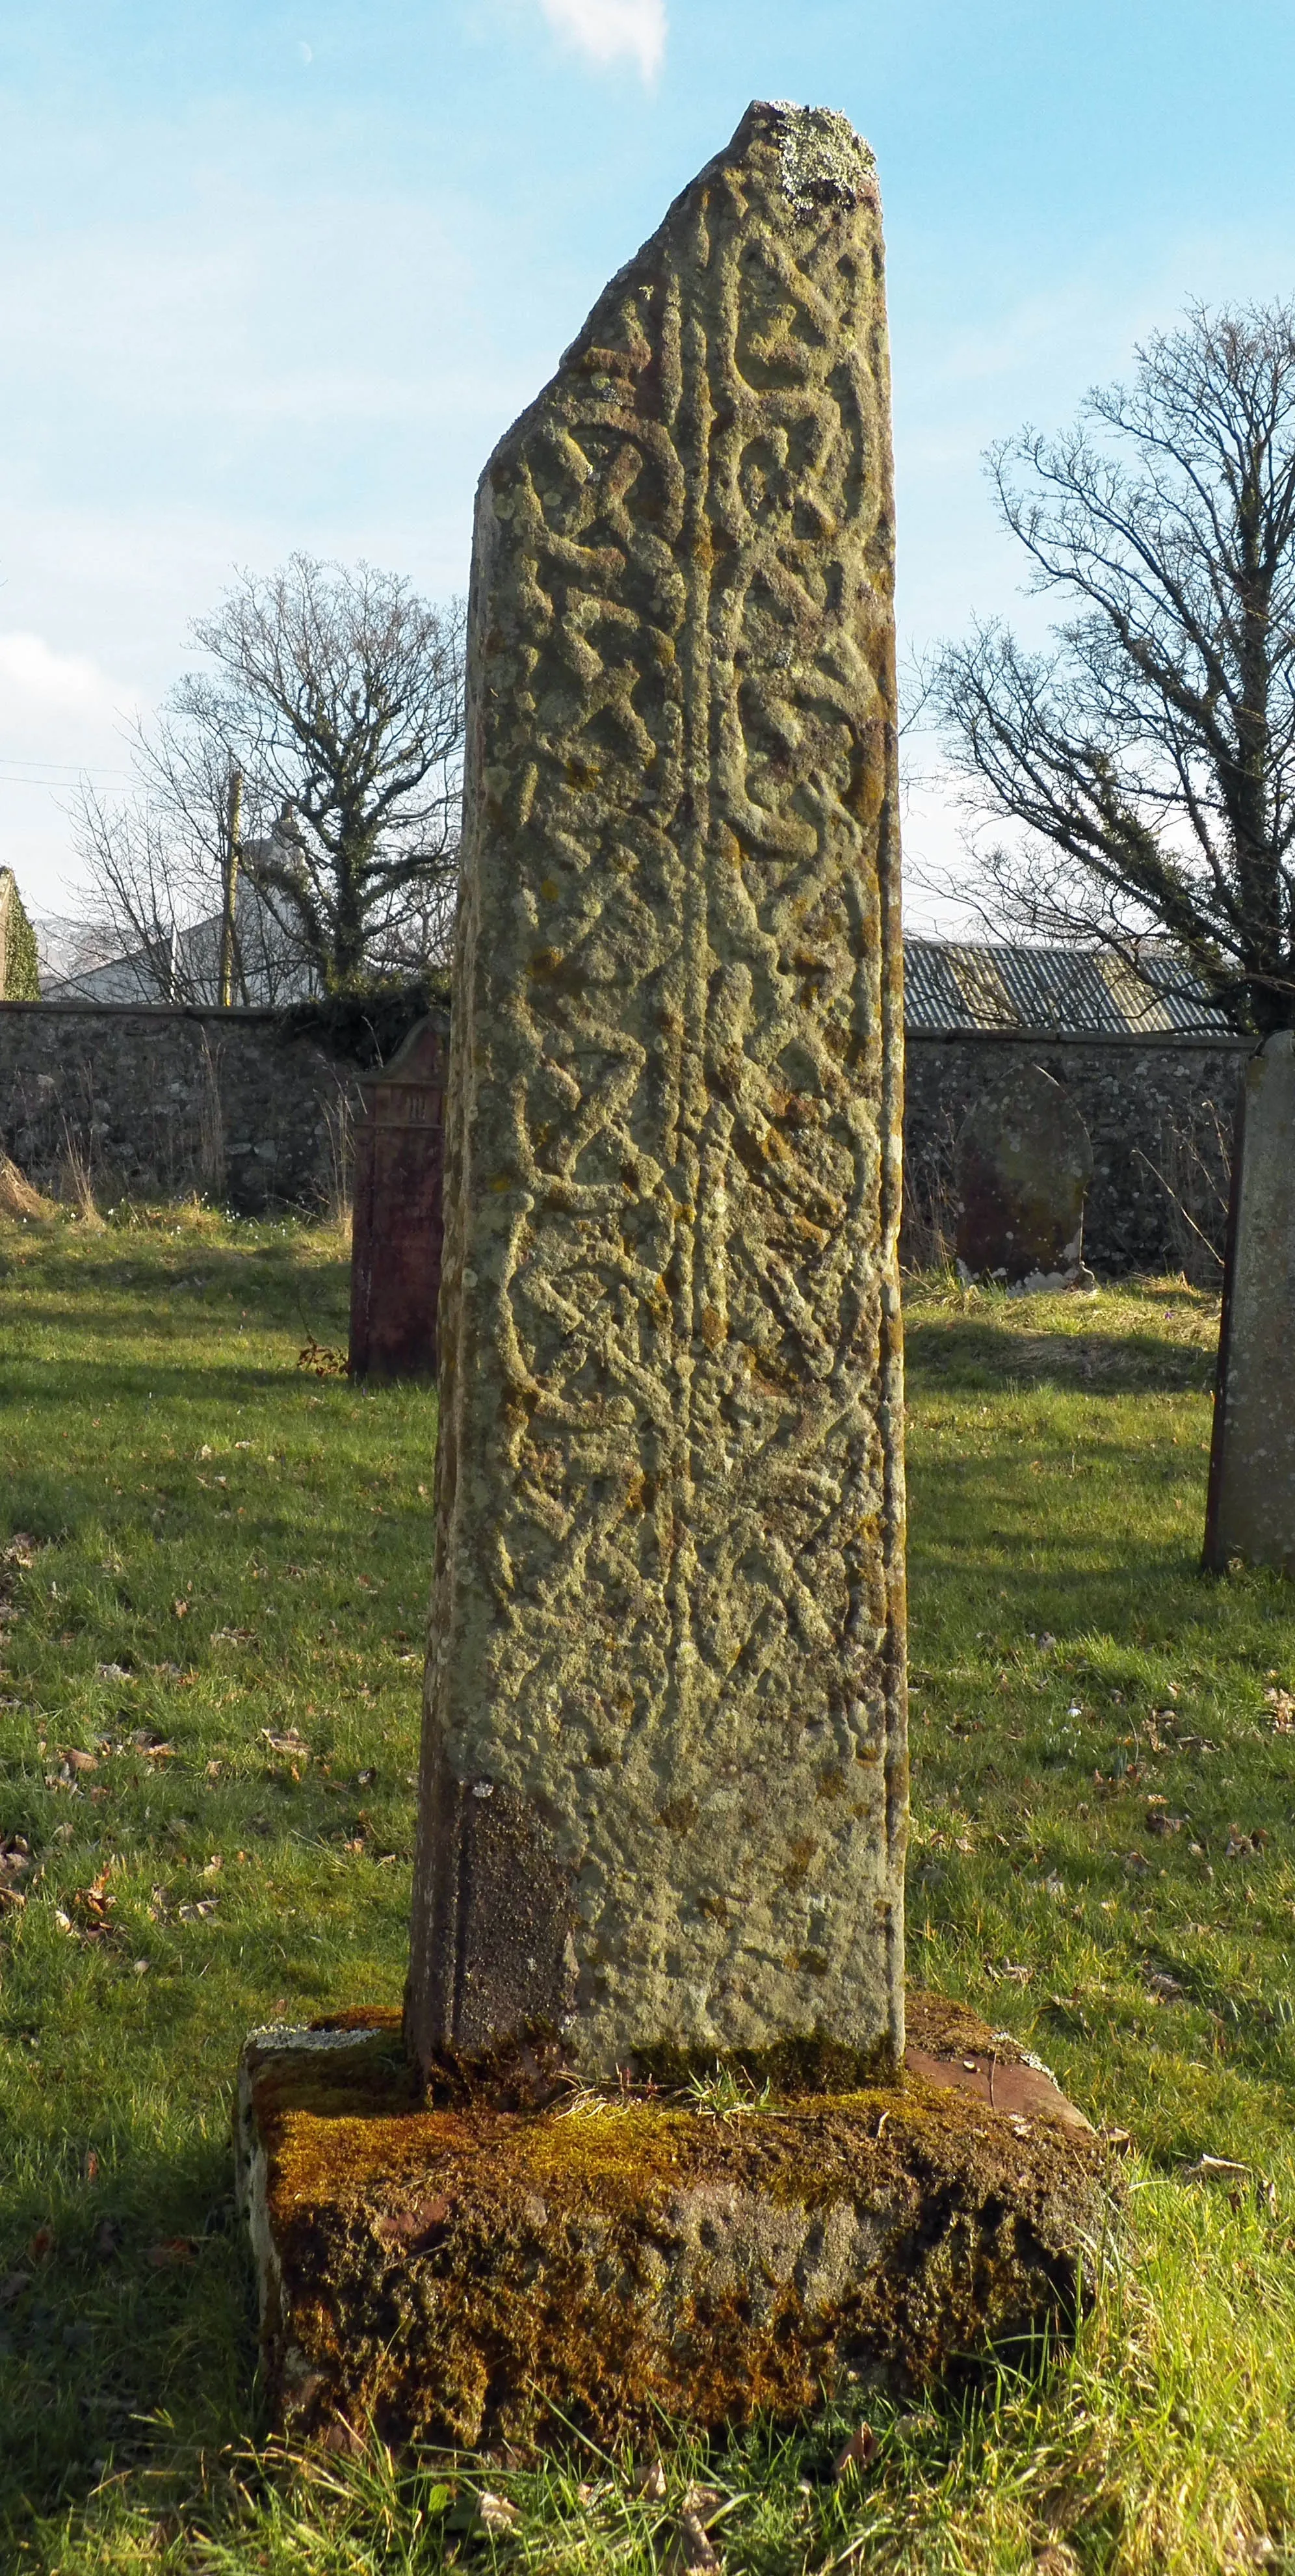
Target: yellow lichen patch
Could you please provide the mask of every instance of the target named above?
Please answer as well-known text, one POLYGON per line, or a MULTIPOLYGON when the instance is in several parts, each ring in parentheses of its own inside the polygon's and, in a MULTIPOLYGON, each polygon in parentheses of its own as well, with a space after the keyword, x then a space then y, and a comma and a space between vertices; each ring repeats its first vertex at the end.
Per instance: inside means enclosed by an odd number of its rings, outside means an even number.
MULTIPOLYGON (((303 2431, 335 2412, 372 2414, 389 2439, 536 2442, 560 2420, 606 2440, 632 2437, 667 2415, 707 2426, 810 2406, 845 2365, 876 2367, 896 2386, 916 2386, 986 2339, 1064 2324, 1076 2295, 1081 2247, 1103 2220, 1105 2193, 1100 2143, 1046 2118, 1008 2120, 973 2095, 908 2078, 845 2095, 771 2098, 727 2109, 582 2094, 570 2110, 511 2113, 478 2101, 450 2108, 413 2107, 390 2015, 346 2049, 249 2051, 252 2143, 263 2153, 266 2231, 275 2253, 275 2293, 267 2308, 267 2367, 282 2416, 303 2431)), ((982 2049, 990 2035, 950 2008, 947 2036, 982 2049)))

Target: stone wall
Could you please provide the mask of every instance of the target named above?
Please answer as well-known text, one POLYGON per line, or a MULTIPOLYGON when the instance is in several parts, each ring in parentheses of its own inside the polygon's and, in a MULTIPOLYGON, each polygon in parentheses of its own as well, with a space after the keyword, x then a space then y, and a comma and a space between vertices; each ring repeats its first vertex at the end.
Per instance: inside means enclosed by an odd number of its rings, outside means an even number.
MULTIPOLYGON (((201 1192, 248 1212, 279 1204, 326 1206, 345 1185, 359 1068, 312 1037, 289 1034, 275 1012, 0 1003, 0 1144, 41 1188, 68 1193, 70 1157, 80 1157, 100 1201, 201 1192)), ((907 1039, 905 1259, 923 1263, 952 1248, 952 1151, 960 1122, 985 1089, 1026 1064, 1039 1064, 1065 1086, 1090 1130, 1095 1164, 1085 1226, 1085 1255, 1100 1275, 1182 1268, 1205 1285, 1221 1274, 1186 1218, 1220 1247, 1232 1118, 1248 1041, 1213 1037, 1025 1037, 992 1031, 946 1036, 910 1031, 907 1039)))
POLYGON ((1035 1064, 1062 1084, 1089 1129, 1095 1160, 1084 1227, 1084 1256, 1099 1276, 1184 1269, 1199 1284, 1218 1285, 1222 1268, 1200 1236, 1222 1252, 1232 1128, 1241 1072, 1251 1048, 1248 1039, 1206 1036, 1038 1037, 988 1031, 944 1037, 910 1031, 907 1042, 905 1157, 905 1258, 916 1265, 947 1256, 953 1248, 953 1147, 961 1121, 986 1089, 1035 1064))
POLYGON ((274 1011, 16 1003, 0 1005, 0 1144, 34 1183, 51 1194, 75 1198, 88 1183, 101 1207, 127 1196, 143 1199, 200 1193, 248 1214, 284 1204, 326 1207, 348 1186, 350 1122, 358 1095, 358 1067, 331 1055, 316 1039, 292 1034, 274 1011))

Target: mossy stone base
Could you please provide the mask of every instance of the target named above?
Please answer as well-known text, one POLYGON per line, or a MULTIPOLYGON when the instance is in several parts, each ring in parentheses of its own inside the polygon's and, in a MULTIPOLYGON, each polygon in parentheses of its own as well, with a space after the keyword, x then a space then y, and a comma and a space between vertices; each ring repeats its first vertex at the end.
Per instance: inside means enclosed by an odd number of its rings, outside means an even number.
POLYGON ((258 2032, 247 2043, 240 2071, 237 2164, 259 2277, 265 2370, 278 2423, 298 2436, 371 2419, 390 2442, 530 2445, 574 2425, 605 2442, 659 2432, 663 2414, 704 2428, 814 2406, 847 2366, 901 2390, 929 2383, 956 2357, 1072 2318, 1085 2259, 1110 2216, 1106 2158, 1097 2138, 1041 2071, 958 2009, 910 1999, 911 2061, 901 2081, 845 2096, 816 2096, 726 2117, 660 2099, 623 2104, 578 2094, 567 2107, 522 2114, 485 2106, 430 2107, 413 2092, 395 2013, 344 2017, 311 2030, 258 2032))

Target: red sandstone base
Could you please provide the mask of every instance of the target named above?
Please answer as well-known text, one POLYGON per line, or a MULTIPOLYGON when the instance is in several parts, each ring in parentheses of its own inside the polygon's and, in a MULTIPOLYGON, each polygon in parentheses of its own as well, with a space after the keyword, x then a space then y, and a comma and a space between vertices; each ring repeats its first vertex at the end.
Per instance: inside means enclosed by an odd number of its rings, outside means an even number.
POLYGON ((1069 2324, 1112 2206, 1106 2156, 1096 2136, 1043 2070, 959 2008, 912 1996, 907 2067, 901 2082, 854 2095, 799 2099, 727 2114, 660 2098, 627 2102, 586 2093, 540 2113, 425 2108, 413 2096, 395 2014, 350 2015, 307 2031, 263 2030, 248 2040, 240 2070, 237 2175, 258 2269, 264 2363, 277 2421, 298 2437, 371 2422, 390 2443, 534 2446, 577 2428, 604 2442, 659 2435, 663 2416, 704 2430, 766 2414, 787 2418, 822 2401, 845 2373, 913 2391, 977 2350, 1069 2324))

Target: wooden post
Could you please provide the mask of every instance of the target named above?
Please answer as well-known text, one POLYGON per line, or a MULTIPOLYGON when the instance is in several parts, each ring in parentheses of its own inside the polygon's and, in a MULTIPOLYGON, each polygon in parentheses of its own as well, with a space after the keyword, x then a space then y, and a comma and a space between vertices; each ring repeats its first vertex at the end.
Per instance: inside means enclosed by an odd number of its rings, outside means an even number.
POLYGON ((241 836, 241 811, 243 780, 242 770, 235 766, 230 770, 222 874, 222 914, 219 967, 219 1005, 224 1008, 232 1007, 235 951, 235 919, 241 836))

